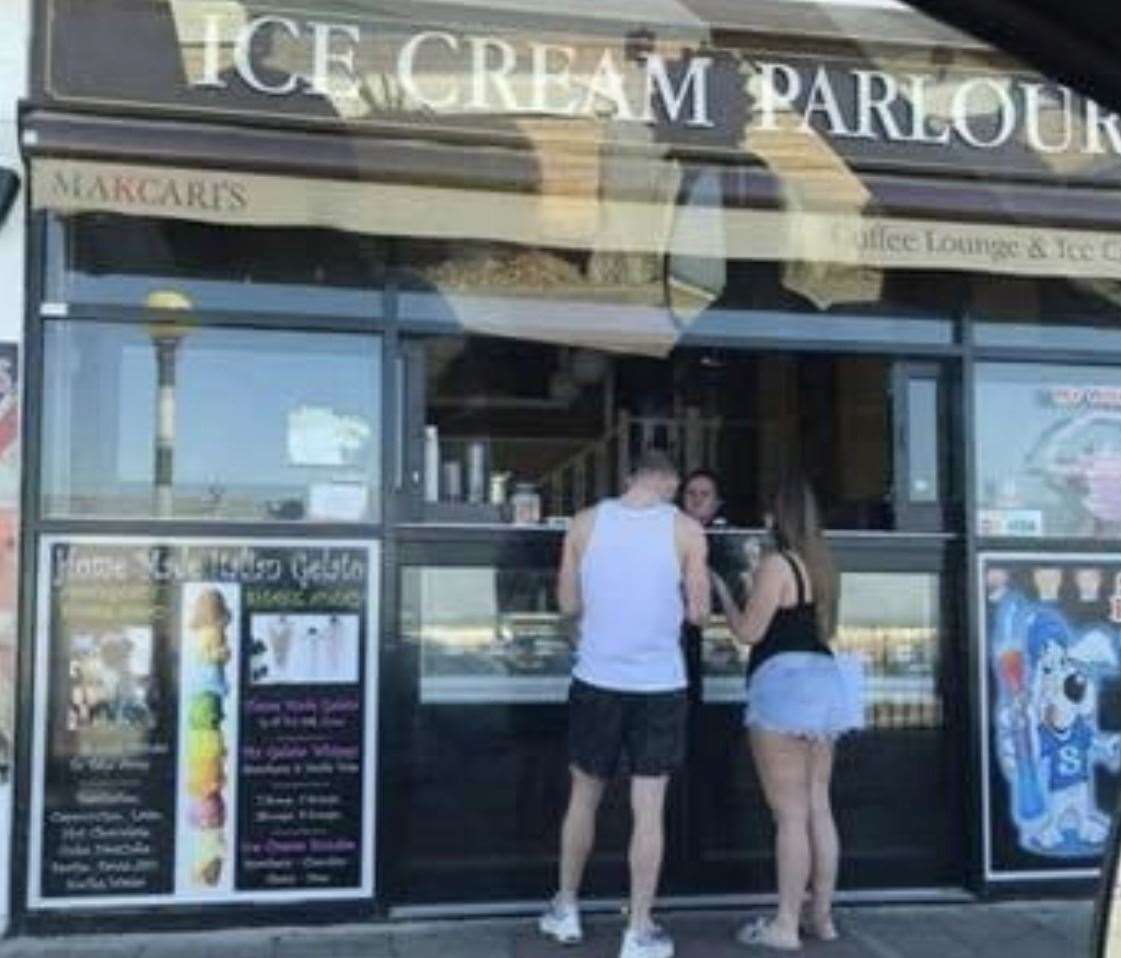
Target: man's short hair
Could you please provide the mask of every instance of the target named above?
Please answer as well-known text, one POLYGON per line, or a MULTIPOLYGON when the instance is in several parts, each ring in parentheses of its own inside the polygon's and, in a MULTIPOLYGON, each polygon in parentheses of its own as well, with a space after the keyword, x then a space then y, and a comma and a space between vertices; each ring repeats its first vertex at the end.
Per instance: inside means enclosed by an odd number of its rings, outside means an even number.
POLYGON ((632 472, 633 476, 646 475, 678 476, 679 472, 676 463, 666 450, 658 447, 647 447, 640 454, 636 460, 632 472))

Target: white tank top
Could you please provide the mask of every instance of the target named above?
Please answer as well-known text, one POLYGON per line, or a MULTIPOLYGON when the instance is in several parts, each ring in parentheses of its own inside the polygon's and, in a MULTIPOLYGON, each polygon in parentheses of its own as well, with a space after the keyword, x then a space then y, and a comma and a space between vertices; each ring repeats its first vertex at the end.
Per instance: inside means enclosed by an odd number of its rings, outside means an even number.
POLYGON ((593 685, 613 690, 651 692, 683 689, 687 684, 679 637, 685 611, 681 589, 682 576, 676 546, 675 526, 677 509, 667 504, 635 509, 613 498, 596 506, 591 534, 580 565, 582 612, 574 677, 593 685))

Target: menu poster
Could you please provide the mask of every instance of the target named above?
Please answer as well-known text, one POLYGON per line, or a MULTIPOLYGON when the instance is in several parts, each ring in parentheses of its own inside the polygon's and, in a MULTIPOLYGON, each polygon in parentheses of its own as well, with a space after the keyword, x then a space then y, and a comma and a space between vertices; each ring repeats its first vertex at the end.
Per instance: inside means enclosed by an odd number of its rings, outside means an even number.
POLYGON ((982 591, 982 672, 986 823, 986 869, 989 879, 1077 878, 1095 876, 1105 848, 1112 813, 1121 794, 1121 556, 1101 554, 1067 555, 990 553, 981 556, 979 587, 982 591))
POLYGON ((241 744, 238 769, 239 797, 237 885, 242 889, 343 888, 359 885, 363 865, 359 810, 363 805, 363 762, 373 762, 373 755, 363 755, 364 712, 361 651, 365 648, 366 557, 363 552, 336 550, 315 560, 316 568, 293 566, 278 584, 244 589, 243 597, 248 640, 242 647, 241 744), (301 584, 300 576, 324 577, 323 584, 301 584))
POLYGON ((72 537, 46 539, 41 553, 37 663, 36 730, 30 853, 30 904, 42 907, 82 905, 356 897, 372 893, 373 707, 367 699, 372 667, 368 623, 375 620, 376 551, 368 544, 329 542, 150 540, 72 537))

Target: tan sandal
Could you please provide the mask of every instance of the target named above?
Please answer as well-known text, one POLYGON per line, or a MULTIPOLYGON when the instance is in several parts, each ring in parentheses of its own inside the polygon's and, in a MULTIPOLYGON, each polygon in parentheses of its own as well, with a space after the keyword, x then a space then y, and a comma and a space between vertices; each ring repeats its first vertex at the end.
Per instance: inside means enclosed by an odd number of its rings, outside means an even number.
POLYGON ((799 933, 804 937, 810 937, 823 942, 836 941, 840 937, 831 915, 827 916, 824 922, 814 918, 808 902, 803 908, 799 920, 799 933))
POLYGON ((770 948, 776 950, 793 951, 800 950, 801 944, 797 936, 787 937, 777 931, 773 921, 761 918, 754 921, 745 923, 736 934, 736 939, 740 944, 770 948))
POLYGON ((823 942, 829 942, 838 940, 840 936, 831 918, 824 924, 809 920, 803 920, 800 924, 800 934, 805 937, 811 937, 823 942))

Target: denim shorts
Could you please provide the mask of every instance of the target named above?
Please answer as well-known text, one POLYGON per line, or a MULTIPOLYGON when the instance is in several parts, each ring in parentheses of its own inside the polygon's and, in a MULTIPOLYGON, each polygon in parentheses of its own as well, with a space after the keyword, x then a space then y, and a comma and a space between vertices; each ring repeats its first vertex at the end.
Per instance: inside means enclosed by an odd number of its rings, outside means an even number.
POLYGON ((571 763, 590 776, 606 779, 621 775, 657 777, 670 774, 681 766, 685 758, 688 702, 686 689, 661 692, 635 692, 604 689, 573 678, 569 693, 569 754, 571 763))
POLYGON ((747 682, 744 723, 747 727, 804 738, 834 740, 846 732, 860 729, 863 724, 863 699, 862 676, 847 656, 842 660, 830 655, 799 652, 784 652, 765 661, 747 682))

